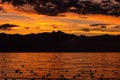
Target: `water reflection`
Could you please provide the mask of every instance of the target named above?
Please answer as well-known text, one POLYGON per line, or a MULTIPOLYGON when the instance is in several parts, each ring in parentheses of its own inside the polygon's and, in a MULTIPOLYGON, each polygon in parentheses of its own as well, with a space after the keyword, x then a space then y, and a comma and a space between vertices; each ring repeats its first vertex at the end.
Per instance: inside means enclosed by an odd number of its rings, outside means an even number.
POLYGON ((105 79, 110 80, 115 80, 120 79, 119 74, 120 76, 120 54, 118 53, 95 53, 97 54, 93 53, 0 53, 0 78, 3 79, 15 79, 24 80, 22 79, 29 80, 27 79, 35 80, 39 79, 46 80, 68 80, 68 79, 73 80, 101 80, 105 79))

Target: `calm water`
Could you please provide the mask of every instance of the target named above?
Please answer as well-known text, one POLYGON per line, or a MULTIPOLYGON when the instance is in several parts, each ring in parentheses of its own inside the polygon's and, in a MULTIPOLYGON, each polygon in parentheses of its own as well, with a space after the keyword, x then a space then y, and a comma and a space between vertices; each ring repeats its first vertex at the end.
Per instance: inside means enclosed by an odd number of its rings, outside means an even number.
POLYGON ((118 53, 0 53, 0 80, 12 80, 16 79, 19 80, 120 80, 120 54, 118 53))

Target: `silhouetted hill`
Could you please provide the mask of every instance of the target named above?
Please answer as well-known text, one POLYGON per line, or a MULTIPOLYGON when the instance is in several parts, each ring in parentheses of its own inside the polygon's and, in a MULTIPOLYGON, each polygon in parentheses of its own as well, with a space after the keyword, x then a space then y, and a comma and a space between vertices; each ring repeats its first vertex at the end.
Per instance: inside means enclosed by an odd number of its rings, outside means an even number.
POLYGON ((88 36, 90 37, 84 36, 78 36, 70 34, 67 34, 60 31, 57 32, 47 33, 31 34, 25 35, 13 34, 15 35, 10 34, 6 34, 2 33, 0 35, 0 52, 120 52, 120 35, 113 36, 111 35, 94 36, 88 36))

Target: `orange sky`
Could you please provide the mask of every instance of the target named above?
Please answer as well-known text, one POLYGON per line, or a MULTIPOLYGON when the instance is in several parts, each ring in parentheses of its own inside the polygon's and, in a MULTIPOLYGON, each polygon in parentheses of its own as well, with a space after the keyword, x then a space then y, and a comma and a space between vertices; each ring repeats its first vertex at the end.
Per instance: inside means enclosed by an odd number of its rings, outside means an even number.
POLYGON ((120 34, 120 27, 119 28, 115 28, 116 26, 120 26, 120 21, 120 17, 110 16, 102 15, 98 14, 100 15, 80 15, 73 13, 67 13, 59 14, 59 16, 52 16, 40 15, 36 14, 36 13, 33 9, 26 5, 26 7, 20 8, 15 8, 11 5, 5 4, 0 4, 0 6, 3 6, 7 12, 0 12, 0 24, 7 24, 5 23, 11 24, 15 24, 21 26, 19 27, 15 27, 10 30, 0 30, 0 32, 10 33, 13 34, 17 33, 24 34, 35 33, 50 32, 54 30, 57 31, 57 30, 61 30, 68 33, 71 33, 79 35, 83 34, 86 35, 90 35, 107 34, 120 34), (105 26, 107 27, 106 28, 102 28, 99 26, 89 26, 92 24, 109 24, 105 26), (86 28, 90 30, 91 31, 87 31, 87 32, 82 29, 86 28), (60 15, 65 15, 64 17, 60 15))

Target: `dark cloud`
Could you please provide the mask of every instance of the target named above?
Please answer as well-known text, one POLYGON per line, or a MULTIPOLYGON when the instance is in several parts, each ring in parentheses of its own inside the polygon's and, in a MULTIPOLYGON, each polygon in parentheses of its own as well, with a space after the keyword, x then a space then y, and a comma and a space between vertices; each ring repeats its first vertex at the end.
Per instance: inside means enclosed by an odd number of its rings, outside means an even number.
MULTIPOLYGON (((116 15, 120 15, 120 10, 119 12, 120 6, 115 7, 117 6, 116 5, 112 6, 109 7, 112 7, 108 9, 108 7, 109 5, 102 7, 102 2, 101 4, 97 3, 87 0, 2 0, 1 2, 3 3, 7 2, 12 4, 13 6, 18 7, 26 5, 26 4, 32 6, 37 13, 40 14, 47 14, 45 15, 55 16, 59 14, 59 13, 70 12, 74 12, 80 14, 101 14, 99 13, 105 14, 116 15), (115 11, 110 11, 113 10, 115 11)), ((107 2, 111 2, 111 3, 113 2, 109 1, 107 2)), ((120 0, 115 0, 118 1, 120 0)))
POLYGON ((94 31, 98 31, 107 32, 107 30, 100 28, 94 28, 90 30, 94 31))
POLYGON ((104 28, 108 27, 106 26, 110 24, 90 24, 92 25, 88 25, 90 26, 97 27, 104 28))
POLYGON ((116 1, 120 3, 120 0, 114 0, 116 1))
POLYGON ((5 12, 5 10, 1 5, 0 7, 0 11, 5 12))
POLYGON ((18 25, 10 24, 1 24, 0 27, 1 30, 11 30, 11 28, 16 27, 20 27, 18 25))
POLYGON ((110 24, 92 24, 89 26, 94 26, 92 27, 97 26, 108 25, 110 24))
POLYGON ((81 28, 80 31, 88 32, 93 31, 103 31, 101 32, 105 31, 107 31, 100 28, 92 28, 94 29, 86 28, 81 28))
POLYGON ((102 28, 106 28, 108 26, 104 25, 99 26, 102 28))
POLYGON ((0 10, 3 10, 3 8, 4 7, 0 6, 0 10))
POLYGON ((94 27, 99 26, 99 24, 92 24, 88 26, 93 26, 94 27))
POLYGON ((89 32, 92 31, 88 28, 82 28, 81 31, 89 32))
POLYGON ((116 26, 113 28, 120 28, 120 26, 116 26))
POLYGON ((30 29, 30 27, 25 27, 25 29, 30 29))

